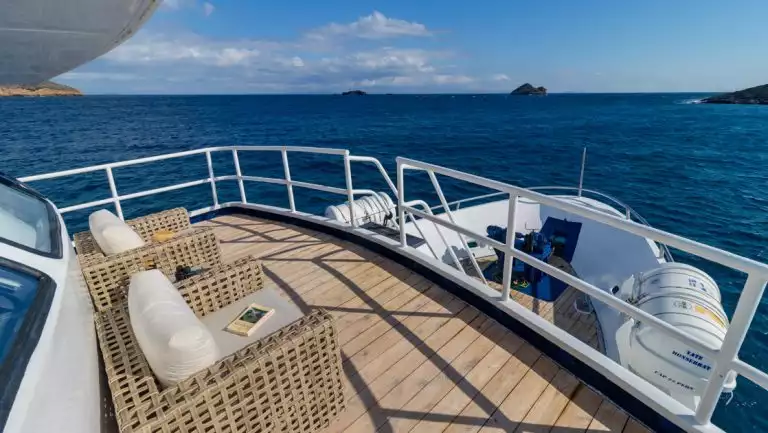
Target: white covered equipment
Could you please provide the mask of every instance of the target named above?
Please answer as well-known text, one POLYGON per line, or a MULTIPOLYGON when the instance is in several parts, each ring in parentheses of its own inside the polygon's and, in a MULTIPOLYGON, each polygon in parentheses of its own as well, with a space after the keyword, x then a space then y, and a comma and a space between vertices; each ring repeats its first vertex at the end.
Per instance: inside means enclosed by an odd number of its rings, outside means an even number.
MULTIPOLYGON (((354 209, 354 217, 357 224, 360 225, 370 222, 390 227, 394 226, 395 205, 389 196, 385 193, 380 192, 373 195, 369 195, 353 201, 354 209)), ((334 220, 349 223, 350 217, 349 202, 343 204, 326 207, 325 217, 334 220)))
MULTIPOLYGON (((729 325, 727 317, 722 307, 719 288, 712 278, 700 270, 691 266, 677 263, 664 263, 657 269, 632 276, 621 285, 616 295, 661 320, 666 322, 696 339, 704 341, 715 347, 721 346, 729 325)), ((682 342, 649 326, 630 318, 618 331, 617 340, 621 364, 668 393, 689 407, 695 408, 712 372, 713 360, 682 342)), ((729 392, 736 387, 736 374, 731 374, 726 380, 724 391, 729 392)))

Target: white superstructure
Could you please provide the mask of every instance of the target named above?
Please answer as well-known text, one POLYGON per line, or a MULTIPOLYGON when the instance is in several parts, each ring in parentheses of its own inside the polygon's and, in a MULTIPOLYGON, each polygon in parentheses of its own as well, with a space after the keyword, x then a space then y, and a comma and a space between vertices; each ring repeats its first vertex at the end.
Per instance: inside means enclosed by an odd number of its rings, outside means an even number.
POLYGON ((162 0, 4 0, 0 5, 0 85, 21 84, 37 84, 75 68, 107 52, 133 35, 152 14, 162 0))

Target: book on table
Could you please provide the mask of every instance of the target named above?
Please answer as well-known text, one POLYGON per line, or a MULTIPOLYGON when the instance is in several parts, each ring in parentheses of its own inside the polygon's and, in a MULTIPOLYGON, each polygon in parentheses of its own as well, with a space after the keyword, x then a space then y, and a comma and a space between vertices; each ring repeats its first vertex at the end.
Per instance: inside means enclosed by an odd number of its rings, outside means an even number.
POLYGON ((242 336, 249 336, 274 313, 274 309, 253 303, 243 310, 226 328, 226 330, 234 334, 242 336))

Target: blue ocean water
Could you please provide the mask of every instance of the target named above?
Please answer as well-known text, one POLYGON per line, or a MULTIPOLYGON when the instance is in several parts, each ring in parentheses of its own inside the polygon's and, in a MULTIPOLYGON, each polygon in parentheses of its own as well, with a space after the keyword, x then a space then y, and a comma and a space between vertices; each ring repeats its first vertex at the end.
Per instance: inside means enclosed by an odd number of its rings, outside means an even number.
MULTIPOLYGON (((686 104, 701 95, 673 94, 555 94, 542 99, 501 95, 407 95, 352 97, 326 96, 93 96, 81 98, 0 99, 0 171, 21 176, 215 145, 284 145, 347 148, 354 154, 378 157, 394 178, 395 156, 405 156, 521 185, 577 185, 582 147, 588 147, 585 187, 609 193, 628 203, 657 227, 762 261, 768 260, 768 173, 768 107, 686 104)), ((115 170, 116 183, 121 194, 208 177, 203 155, 115 170)), ((718 407, 714 421, 728 431, 768 431, 768 416, 758 404, 767 394, 741 378, 732 403, 718 407)), ((100 172, 60 181, 38 182, 32 185, 51 197, 60 207, 110 197, 105 175, 100 172)), ((343 167, 338 157, 291 154, 291 169, 294 180, 344 186, 343 167)), ((139 198, 122 203, 127 217, 177 205, 193 208, 211 204, 211 193, 208 184, 151 198, 139 198)), ((673 250, 676 259, 703 268, 718 281, 727 313, 733 313, 745 276, 673 250)), ((742 358, 768 371, 768 318, 764 299, 741 353, 742 358)), ((253 153, 240 153, 244 175, 283 177, 279 154, 253 153)), ((288 206, 284 186, 251 184, 247 188, 249 201, 288 206)), ((319 212, 328 204, 345 201, 343 197, 296 189, 298 209, 319 212)), ((374 168, 357 164, 352 168, 355 188, 387 189, 374 168)), ((408 197, 437 201, 427 178, 408 177, 408 197)), ((441 179, 450 201, 488 192, 441 179)), ((215 174, 234 174, 230 154, 214 155, 215 174)), ((234 182, 219 182, 220 202, 239 198, 234 182)), ((71 233, 83 229, 88 210, 67 215, 71 233)))

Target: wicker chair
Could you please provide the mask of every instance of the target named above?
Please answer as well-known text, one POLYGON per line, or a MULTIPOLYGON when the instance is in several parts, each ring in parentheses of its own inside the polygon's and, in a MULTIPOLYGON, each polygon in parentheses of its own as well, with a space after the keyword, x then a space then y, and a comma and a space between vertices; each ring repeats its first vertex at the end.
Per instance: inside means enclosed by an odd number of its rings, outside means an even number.
MULTIPOLYGON (((127 221, 125 222, 139 234, 139 235, 148 245, 142 248, 150 247, 152 243, 152 235, 161 230, 169 230, 176 233, 184 231, 191 227, 190 220, 186 209, 182 208, 176 208, 168 210, 127 221)), ((90 231, 75 234, 74 237, 75 246, 81 267, 85 267, 111 260, 115 256, 106 256, 99 247, 90 231)))
POLYGON ((121 253, 105 256, 89 232, 78 233, 74 236, 75 244, 84 277, 92 296, 95 309, 99 311, 109 308, 125 297, 120 288, 126 287, 128 278, 132 273, 153 268, 157 268, 169 277, 173 276, 178 265, 212 268, 222 263, 221 252, 212 228, 204 228, 189 230, 190 222, 186 209, 178 208, 127 221, 148 244, 142 247, 121 253), (163 229, 181 233, 167 241, 159 243, 152 243, 151 238, 153 233, 163 229))
MULTIPOLYGON (((136 341, 130 325, 126 301, 112 308, 96 313, 95 322, 120 433, 147 432, 177 433, 200 432, 313 432, 328 426, 344 407, 340 350, 332 317, 323 310, 316 310, 276 332, 242 349, 170 388, 160 389, 136 341)), ((197 316, 203 316, 260 289, 263 285, 261 267, 253 258, 244 258, 181 282, 177 286, 197 316)))

